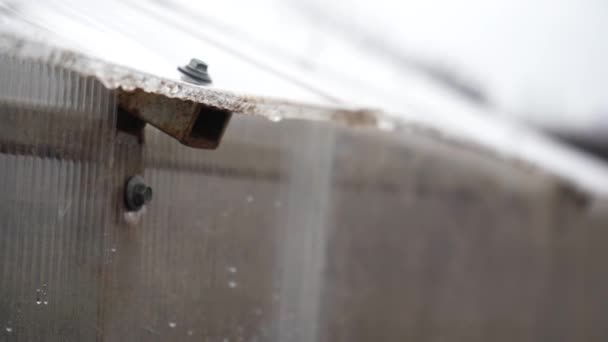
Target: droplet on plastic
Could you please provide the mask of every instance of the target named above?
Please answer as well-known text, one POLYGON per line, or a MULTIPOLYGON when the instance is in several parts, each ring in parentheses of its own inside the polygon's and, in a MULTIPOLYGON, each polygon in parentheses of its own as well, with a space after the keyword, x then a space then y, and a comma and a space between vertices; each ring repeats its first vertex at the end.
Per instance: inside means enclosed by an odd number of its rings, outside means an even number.
POLYGON ((230 273, 235 273, 237 272, 237 268, 233 266, 229 266, 228 268, 227 266, 227 271, 230 273))
POLYGON ((279 115, 273 115, 269 117, 269 120, 273 122, 280 122, 282 119, 283 118, 279 115))
POLYGON ((384 118, 382 119, 381 119, 377 122, 377 126, 380 130, 387 131, 394 131, 396 127, 396 125, 394 121, 390 119, 384 118))
POLYGON ((5 329, 7 333, 11 333, 13 331, 12 327, 6 327, 5 329))
POLYGON ((177 324, 175 323, 177 322, 169 322, 168 324, 170 328, 175 328, 177 324))
POLYGON ((146 207, 144 206, 138 211, 134 211, 136 212, 130 211, 126 211, 124 214, 125 221, 131 226, 137 226, 142 219, 146 211, 146 207))
POLYGON ((248 203, 249 203, 253 202, 254 198, 252 195, 248 195, 246 199, 248 203))
POLYGON ((233 281, 229 281, 228 283, 228 287, 232 288, 236 288, 238 286, 237 282, 233 281))

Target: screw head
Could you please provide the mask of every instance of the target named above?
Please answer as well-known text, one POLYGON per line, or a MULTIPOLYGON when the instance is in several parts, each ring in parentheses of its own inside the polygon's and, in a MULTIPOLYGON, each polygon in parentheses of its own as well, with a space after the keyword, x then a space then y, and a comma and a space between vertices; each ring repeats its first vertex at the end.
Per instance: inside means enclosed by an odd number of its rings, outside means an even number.
POLYGON ((204 62, 193 57, 187 65, 182 67, 178 67, 178 70, 184 75, 183 79, 189 82, 199 84, 211 84, 211 79, 208 73, 208 65, 204 62))
POLYGON ((201 72, 207 72, 208 65, 204 62, 198 59, 194 58, 189 62, 188 67, 188 68, 201 72))
POLYGON ((125 190, 125 205, 129 211, 137 211, 150 202, 152 198, 152 191, 151 187, 147 186, 141 176, 136 175, 129 178, 126 185, 125 190))

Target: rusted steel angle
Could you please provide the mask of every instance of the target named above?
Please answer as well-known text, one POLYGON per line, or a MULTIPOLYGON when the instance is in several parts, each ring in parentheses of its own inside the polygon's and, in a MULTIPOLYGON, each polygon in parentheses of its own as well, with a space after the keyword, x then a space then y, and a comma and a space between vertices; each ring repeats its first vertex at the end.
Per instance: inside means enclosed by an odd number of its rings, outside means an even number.
POLYGON ((118 105, 120 110, 156 127, 185 145, 197 148, 210 149, 217 148, 232 114, 227 110, 190 101, 184 101, 179 99, 160 96, 139 89, 132 91, 120 91, 118 95, 118 105))

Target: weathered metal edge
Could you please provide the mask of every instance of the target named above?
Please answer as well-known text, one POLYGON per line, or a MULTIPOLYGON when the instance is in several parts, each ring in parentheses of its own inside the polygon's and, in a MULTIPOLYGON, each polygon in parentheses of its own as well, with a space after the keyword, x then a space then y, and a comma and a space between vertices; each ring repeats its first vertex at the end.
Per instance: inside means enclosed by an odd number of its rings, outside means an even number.
POLYGON ((274 121, 293 119, 325 121, 345 125, 349 127, 362 127, 404 134, 418 134, 481 153, 495 159, 499 159, 516 166, 528 172, 541 173, 551 177, 585 196, 592 196, 608 199, 608 166, 585 154, 568 148, 527 130, 520 131, 518 136, 527 138, 540 146, 532 155, 542 153, 554 153, 571 161, 563 168, 563 162, 556 167, 545 159, 537 160, 530 154, 503 145, 489 144, 474 137, 466 137, 456 132, 451 133, 439 124, 434 125, 425 121, 387 113, 379 109, 353 108, 346 106, 316 105, 267 97, 261 97, 238 94, 229 91, 194 85, 186 82, 164 78, 119 65, 66 49, 48 45, 41 42, 17 36, 13 33, 0 32, 0 53, 20 58, 38 61, 70 70, 87 77, 94 77, 109 89, 131 92, 138 90, 166 98, 192 102, 237 114, 258 116, 274 121))
POLYGON ((148 93, 199 103, 235 113, 241 114, 262 116, 272 120, 289 119, 304 119, 331 120, 355 125, 359 124, 367 126, 371 123, 375 123, 379 111, 373 110, 323 106, 236 94, 229 91, 194 85, 183 81, 167 79, 122 66, 114 64, 76 52, 49 46, 43 43, 20 38, 6 33, 0 33, 0 52, 27 59, 35 59, 49 64, 66 68, 82 75, 94 77, 109 89, 120 89, 126 91, 140 89, 148 93))

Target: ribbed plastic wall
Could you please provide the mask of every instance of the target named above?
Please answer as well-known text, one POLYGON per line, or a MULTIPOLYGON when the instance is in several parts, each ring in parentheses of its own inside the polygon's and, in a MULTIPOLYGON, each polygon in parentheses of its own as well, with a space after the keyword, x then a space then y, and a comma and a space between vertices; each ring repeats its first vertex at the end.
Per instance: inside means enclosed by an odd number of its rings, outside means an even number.
POLYGON ((114 96, 95 80, 78 76, 74 73, 30 61, 24 61, 2 56, 0 60, 0 175, 0 327, 8 340, 94 340, 98 333, 99 299, 103 292, 103 265, 109 253, 105 245, 104 235, 108 225, 115 219, 111 217, 115 203, 110 195, 111 187, 114 128, 114 96))
POLYGON ((608 282, 605 269, 606 213, 592 217, 585 201, 548 175, 422 135, 393 136, 368 130, 351 130, 324 123, 292 120, 279 122, 234 115, 219 149, 211 151, 187 148, 149 126, 142 139, 119 129, 114 93, 93 80, 52 66, 0 56, 0 341, 345 341, 605 341, 608 335, 601 318, 608 314, 605 292, 608 282), (123 203, 124 181, 136 174, 142 175, 154 192, 152 202, 139 212, 127 212, 123 203))

